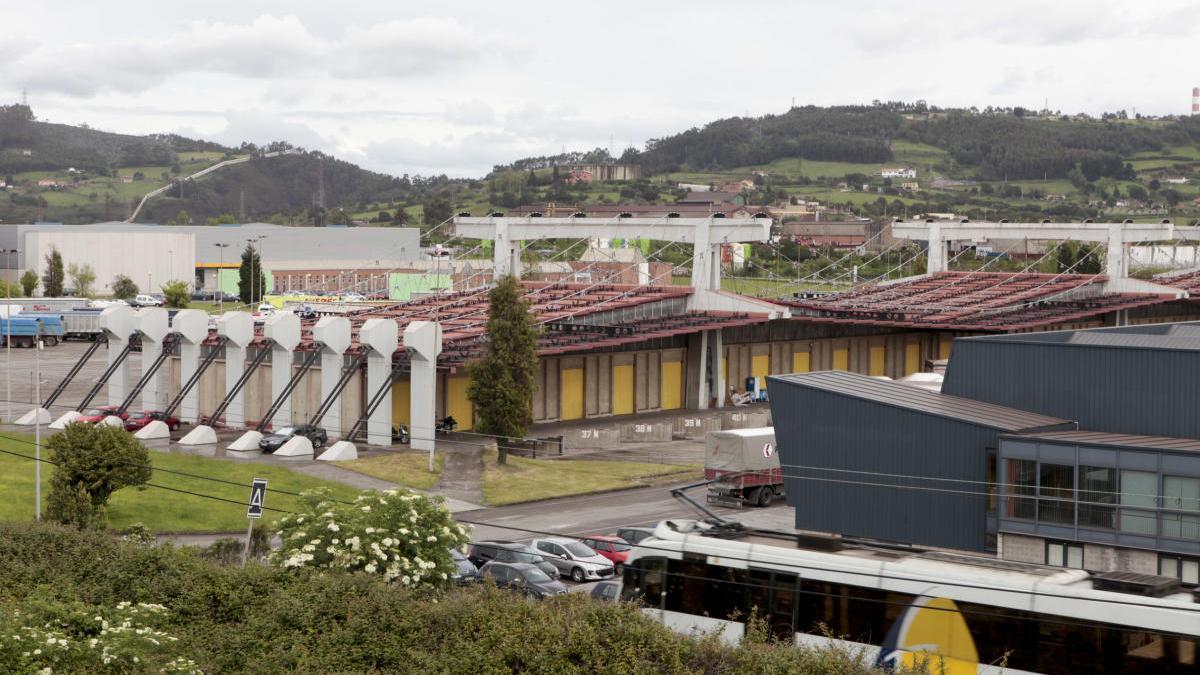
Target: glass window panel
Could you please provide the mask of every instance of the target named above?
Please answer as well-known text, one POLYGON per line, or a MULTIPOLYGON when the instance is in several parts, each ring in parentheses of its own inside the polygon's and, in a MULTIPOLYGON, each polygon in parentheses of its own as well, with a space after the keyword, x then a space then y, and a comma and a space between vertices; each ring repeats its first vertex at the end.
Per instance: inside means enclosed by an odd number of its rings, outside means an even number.
POLYGON ((1158 490, 1157 473, 1140 471, 1125 470, 1121 472, 1121 489, 1120 504, 1128 506, 1155 507, 1158 490))
POLYGON ((1006 501, 1005 516, 1012 518, 1026 519, 1033 520, 1036 515, 1036 500, 1032 498, 1036 491, 1036 462, 1031 460, 1009 459, 1006 462, 1004 482, 1008 484, 1005 491, 1011 495, 1006 501))
POLYGON ((1162 536, 1192 540, 1200 539, 1200 516, 1194 516, 1181 514, 1163 513, 1161 517, 1162 521, 1162 536))
POLYGON ((1066 548, 1067 557, 1066 566, 1075 569, 1083 569, 1083 547, 1075 545, 1067 545, 1066 548))
POLYGON ((1046 564, 1053 566, 1063 566, 1064 559, 1063 552, 1063 545, 1056 543, 1052 543, 1047 546, 1047 557, 1046 564))
POLYGON ((1041 499, 1038 503, 1038 521, 1059 524, 1074 525, 1075 503, 1071 501, 1041 499))
POLYGON ((1042 463, 1040 467, 1040 496, 1064 499, 1074 499, 1074 467, 1069 465, 1046 464, 1042 463))
POLYGON ((1159 575, 1166 577, 1178 577, 1178 560, 1174 558, 1164 557, 1160 557, 1159 562, 1159 575))
POLYGON ((1116 469, 1109 468, 1080 466, 1080 501, 1079 526, 1109 529, 1115 528, 1115 508, 1107 505, 1117 503, 1117 494, 1116 469))
POLYGON ((1183 583, 1188 584, 1196 585, 1200 584, 1200 561, 1196 560, 1182 560, 1180 567, 1181 571, 1180 578, 1183 583))
POLYGON ((1157 533, 1156 522, 1156 518, 1153 512, 1130 510, 1123 509, 1120 513, 1120 531, 1136 534, 1154 535, 1157 533))
POLYGON ((1164 499, 1163 508, 1192 511, 1200 511, 1200 478, 1165 476, 1163 483, 1163 495, 1164 499))

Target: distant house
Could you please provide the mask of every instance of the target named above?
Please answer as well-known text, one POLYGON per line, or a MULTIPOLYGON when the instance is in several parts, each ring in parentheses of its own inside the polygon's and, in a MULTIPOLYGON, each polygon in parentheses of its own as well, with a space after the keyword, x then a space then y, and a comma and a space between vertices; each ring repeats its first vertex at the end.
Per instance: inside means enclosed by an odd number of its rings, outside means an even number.
POLYGON ((121 183, 130 184, 134 181, 133 176, 129 175, 120 175, 121 183))
POLYGON ((920 186, 918 182, 914 181, 907 181, 901 183, 900 188, 903 190, 913 192, 920 192, 920 186))
POLYGON ((592 180, 601 182, 635 180, 641 178, 641 167, 636 165, 620 164, 583 164, 569 167, 571 172, 579 171, 591 174, 592 180))
POLYGON ((34 152, 30 149, 23 149, 20 151, 23 156, 32 156, 34 152))
POLYGON ((678 189, 685 190, 689 192, 705 192, 712 191, 711 185, 684 183, 681 182, 677 184, 678 189))
POLYGON ((38 180, 37 185, 40 187, 55 187, 59 185, 57 181, 53 179, 47 178, 38 180))
POLYGON ((880 175, 884 178, 906 178, 911 179, 916 178, 916 173, 915 169, 909 168, 883 168, 880 175))
POLYGON ((728 182, 721 185, 720 190, 722 192, 730 192, 734 193, 743 191, 744 190, 754 190, 755 185, 752 179, 744 179, 739 181, 728 182))
POLYGON ((592 172, 582 169, 572 169, 569 172, 565 180, 566 184, 591 183, 594 179, 594 175, 592 172))
POLYGON ((1170 184, 1185 184, 1189 182, 1189 179, 1185 177, 1164 177, 1161 181, 1170 184))

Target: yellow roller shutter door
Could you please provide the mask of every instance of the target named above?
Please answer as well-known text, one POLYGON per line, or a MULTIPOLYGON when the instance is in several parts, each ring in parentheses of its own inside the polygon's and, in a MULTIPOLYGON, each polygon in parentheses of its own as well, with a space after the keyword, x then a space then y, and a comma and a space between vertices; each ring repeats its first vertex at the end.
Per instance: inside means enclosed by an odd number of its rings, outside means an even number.
POLYGON ((844 371, 848 370, 849 356, 849 351, 845 348, 833 350, 833 370, 840 370, 844 371))
POLYGON ((811 368, 811 356, 809 352, 795 352, 792 356, 792 372, 797 373, 803 373, 810 372, 811 368))
POLYGON ((458 424, 458 429, 464 431, 471 430, 473 426, 473 406, 468 397, 468 390, 470 383, 470 377, 449 377, 447 381, 447 391, 446 408, 447 414, 453 417, 458 424))
POLYGON ((634 364, 622 364, 613 366, 612 373, 612 407, 614 415, 632 414, 634 410, 635 391, 634 364))
POLYGON ((682 362, 675 361, 673 362, 662 362, 661 367, 661 408, 665 410, 676 409, 682 407, 682 362))
POLYGON ((404 380, 397 380, 392 387, 392 406, 393 424, 398 425, 402 423, 411 427, 410 381, 406 379, 404 380))
POLYGON ((584 415, 584 370, 579 368, 561 370, 560 391, 560 399, 561 403, 560 418, 564 420, 582 419, 584 415))
POLYGON ((913 374, 920 371, 920 357, 921 345, 918 343, 910 343, 905 345, 905 375, 913 374))
POLYGON ((869 350, 869 363, 868 374, 871 376, 882 376, 886 374, 886 346, 872 346, 869 350))

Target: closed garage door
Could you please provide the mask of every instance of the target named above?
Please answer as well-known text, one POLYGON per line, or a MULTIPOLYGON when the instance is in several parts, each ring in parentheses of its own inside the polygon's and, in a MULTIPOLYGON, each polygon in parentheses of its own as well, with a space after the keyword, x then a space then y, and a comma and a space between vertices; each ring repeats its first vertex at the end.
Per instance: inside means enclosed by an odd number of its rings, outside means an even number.
POLYGON ((614 365, 612 369, 612 409, 614 415, 632 414, 634 410, 635 382, 634 377, 634 364, 628 364, 614 365))
POLYGON ((562 420, 582 419, 584 415, 584 370, 580 368, 562 369, 560 390, 561 400, 561 409, 560 416, 562 420))
POLYGON ((470 377, 452 377, 447 379, 447 389, 446 410, 448 415, 453 417, 458 424, 458 429, 466 431, 473 428, 473 406, 468 397, 468 390, 470 383, 470 377))
POLYGON ((681 408, 682 402, 682 363, 678 361, 663 362, 661 366, 661 408, 665 410, 681 408))

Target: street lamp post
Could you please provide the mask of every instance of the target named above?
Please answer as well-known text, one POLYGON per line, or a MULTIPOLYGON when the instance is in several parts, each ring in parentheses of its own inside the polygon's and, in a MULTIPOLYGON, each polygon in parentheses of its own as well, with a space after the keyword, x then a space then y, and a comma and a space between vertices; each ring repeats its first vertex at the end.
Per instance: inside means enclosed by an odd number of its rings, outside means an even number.
POLYGON ((11 255, 19 251, 16 249, 4 249, 6 270, 6 295, 5 322, 6 326, 5 345, 6 369, 6 422, 12 423, 12 419, 11 366, 11 321, 12 317, 11 290, 11 285, 7 277, 12 269, 11 260, 11 255))
MULTIPOLYGON (((35 462, 35 520, 40 521, 41 511, 41 495, 40 484, 41 480, 40 409, 35 409, 35 449, 36 453, 35 462)), ((42 337, 39 335, 36 342, 35 367, 35 393, 36 405, 40 407, 41 403, 40 392, 40 355, 43 345, 42 337)))
POLYGON ((219 312, 223 307, 223 289, 221 285, 221 274, 223 270, 223 257, 224 249, 231 245, 227 243, 216 243, 214 244, 219 250, 219 266, 216 273, 216 280, 218 303, 219 312))

